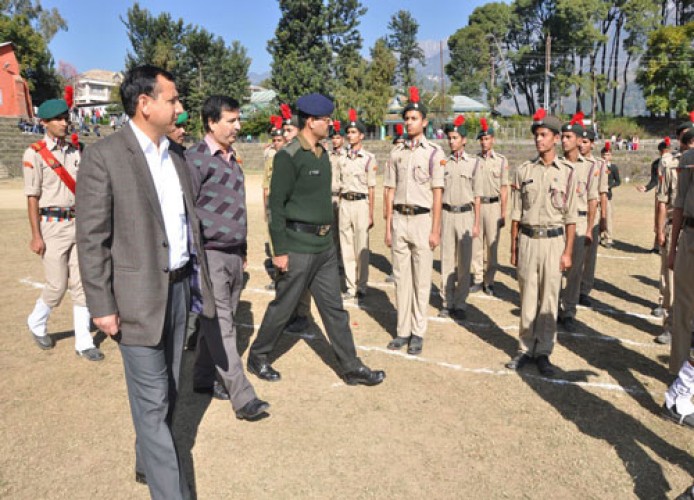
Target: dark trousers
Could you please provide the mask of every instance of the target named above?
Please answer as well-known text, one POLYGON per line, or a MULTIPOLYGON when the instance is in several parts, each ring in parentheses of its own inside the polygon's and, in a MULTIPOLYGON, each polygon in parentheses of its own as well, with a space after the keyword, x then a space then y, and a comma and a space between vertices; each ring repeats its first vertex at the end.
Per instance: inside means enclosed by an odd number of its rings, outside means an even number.
POLYGON ((245 374, 237 349, 234 319, 238 305, 243 284, 243 256, 212 250, 206 250, 208 265, 214 293, 217 318, 206 318, 200 314, 200 332, 197 345, 194 373, 194 387, 211 387, 217 374, 230 395, 230 400, 234 410, 238 410, 257 397, 254 389, 245 374))
POLYGON ((335 354, 344 372, 355 370, 362 365, 356 353, 353 337, 349 324, 349 317, 342 304, 338 266, 335 247, 331 246, 329 250, 314 254, 288 252, 288 271, 279 275, 276 284, 276 296, 267 308, 257 336, 250 349, 250 356, 260 360, 266 360, 275 347, 276 343, 305 290, 309 290, 314 299, 335 354))
POLYGON ((157 346, 142 346, 120 345, 130 405, 136 436, 136 471, 145 472, 152 499, 190 499, 190 491, 176 449, 172 432, 172 421, 178 391, 181 360, 185 336, 187 311, 190 300, 190 292, 188 278, 170 285, 162 338, 157 346))

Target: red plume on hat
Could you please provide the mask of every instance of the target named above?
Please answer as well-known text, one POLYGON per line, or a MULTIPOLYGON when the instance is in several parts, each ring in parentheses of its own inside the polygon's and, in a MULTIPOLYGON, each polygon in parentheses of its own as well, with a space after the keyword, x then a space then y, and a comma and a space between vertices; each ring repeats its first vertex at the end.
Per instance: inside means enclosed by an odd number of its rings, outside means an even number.
POLYGON ((418 88, 414 86, 410 86, 412 87, 409 87, 409 102, 414 104, 420 102, 420 97, 418 88))
POLYGON ((75 148, 79 149, 79 138, 77 133, 72 133, 70 139, 70 140, 72 144, 75 148))
POLYGON ((578 111, 580 112, 575 113, 572 118, 569 125, 573 125, 577 124, 583 126, 584 113, 582 111, 578 111))
POLYGON ((486 133, 487 131, 488 133, 489 126, 487 121, 486 118, 482 117, 481 119, 480 117, 480 126, 482 131, 486 133))
POLYGON ((348 114, 350 123, 351 122, 356 122, 357 120, 357 113, 355 109, 351 108, 350 107, 348 114))
POLYGON ((68 109, 72 109, 74 105, 74 88, 69 85, 65 87, 64 92, 64 98, 67 104, 68 108, 68 109))
POLYGON ((332 125, 335 132, 335 133, 339 133, 341 128, 341 122, 338 120, 334 120, 332 125))
POLYGON ((666 146, 669 147, 671 144, 671 140, 669 136, 666 136, 663 141, 666 146))
POLYGON ((611 143, 608 141, 606 141, 604 146, 604 150, 607 152, 610 152, 611 150, 611 143))
POLYGON ((546 110, 543 108, 539 108, 536 112, 532 117, 533 121, 538 122, 545 118, 546 114, 546 110))
POLYGON ((280 108, 281 114, 284 120, 290 120, 292 117, 292 113, 290 108, 289 105, 282 103, 284 104, 280 104, 280 108))
POLYGON ((455 118, 454 122, 454 126, 456 127, 459 127, 465 123, 465 118, 463 115, 459 115, 455 118))
POLYGON ((281 116, 276 115, 272 115, 271 118, 271 122, 272 126, 276 129, 281 129, 283 124, 283 121, 281 116))
POLYGON ((402 136, 404 131, 403 125, 399 123, 395 125, 395 131, 397 136, 402 136))

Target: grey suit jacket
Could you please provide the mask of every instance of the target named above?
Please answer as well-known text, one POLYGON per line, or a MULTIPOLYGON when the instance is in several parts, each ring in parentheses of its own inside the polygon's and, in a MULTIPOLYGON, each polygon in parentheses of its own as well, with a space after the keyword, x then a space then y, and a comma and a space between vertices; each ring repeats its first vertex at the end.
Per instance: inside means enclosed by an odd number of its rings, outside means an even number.
MULTIPOLYGON (((82 158, 76 196, 77 241, 80 271, 90 313, 94 318, 118 313, 121 321, 121 343, 128 345, 154 346, 159 343, 162 335, 169 288, 168 261, 168 243, 157 192, 144 155, 130 126, 125 126, 119 131, 86 148, 82 158)), ((194 207, 191 182, 185 161, 177 149, 171 148, 170 153, 180 180, 194 248, 201 266, 200 278, 203 302, 203 315, 210 318, 215 316, 215 308, 205 255, 202 246, 200 226, 194 207)))

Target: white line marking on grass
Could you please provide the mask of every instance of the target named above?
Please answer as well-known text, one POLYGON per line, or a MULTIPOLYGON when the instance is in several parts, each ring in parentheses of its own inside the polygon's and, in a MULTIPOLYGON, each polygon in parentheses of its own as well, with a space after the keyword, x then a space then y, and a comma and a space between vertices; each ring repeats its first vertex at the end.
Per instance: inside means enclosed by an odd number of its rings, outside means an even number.
POLYGON ((617 256, 602 254, 598 253, 597 256, 603 258, 613 259, 624 260, 638 260, 634 257, 628 256, 617 256))
MULTIPOLYGON (((419 356, 413 356, 397 351, 388 350, 384 348, 373 346, 357 346, 359 350, 368 351, 373 351, 402 358, 410 361, 414 361, 438 366, 460 372, 496 376, 506 376, 514 374, 515 372, 507 369, 497 370, 490 368, 468 368, 458 364, 437 361, 419 356)), ((573 385, 606 390, 616 392, 620 392, 632 394, 648 394, 648 392, 638 387, 624 387, 616 384, 593 382, 572 381, 558 378, 546 378, 541 376, 528 374, 523 374, 523 377, 531 378, 558 385, 573 385)))
POLYGON ((36 282, 33 281, 28 278, 24 278, 19 280, 20 283, 30 286, 37 289, 41 289, 45 288, 45 284, 36 282))

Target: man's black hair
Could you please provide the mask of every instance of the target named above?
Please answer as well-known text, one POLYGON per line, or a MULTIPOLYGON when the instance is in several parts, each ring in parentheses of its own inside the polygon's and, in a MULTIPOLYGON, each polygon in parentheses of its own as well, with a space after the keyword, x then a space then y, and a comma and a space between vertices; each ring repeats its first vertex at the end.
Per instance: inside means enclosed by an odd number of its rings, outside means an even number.
POLYGON ((123 81, 120 87, 120 96, 125 113, 131 118, 135 116, 136 109, 139 96, 144 94, 156 99, 157 95, 155 92, 157 76, 161 76, 169 81, 174 82, 174 76, 169 72, 161 68, 151 65, 142 65, 134 68, 127 72, 123 81))
POLYGON ((206 132, 210 132, 209 122, 217 123, 220 119, 223 111, 235 111, 240 109, 239 102, 230 97, 222 95, 212 95, 205 100, 202 107, 202 115, 203 125, 206 132))

